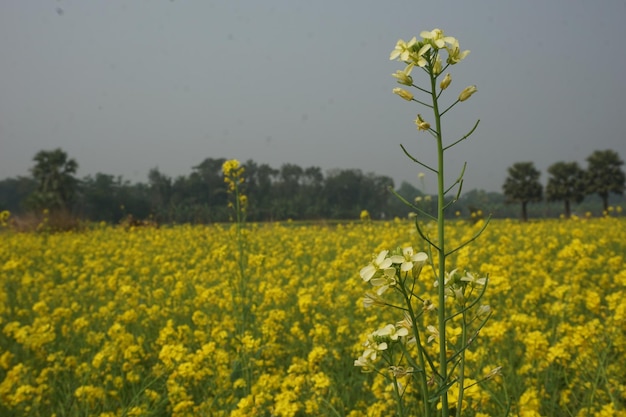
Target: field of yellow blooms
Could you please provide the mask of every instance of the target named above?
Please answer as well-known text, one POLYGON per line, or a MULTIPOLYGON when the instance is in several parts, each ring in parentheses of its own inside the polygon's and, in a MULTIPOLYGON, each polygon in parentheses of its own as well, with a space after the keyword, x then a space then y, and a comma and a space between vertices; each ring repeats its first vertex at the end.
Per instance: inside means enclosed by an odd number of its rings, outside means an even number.
MULTIPOLYGON (((126 228, 103 226, 84 232, 49 234, 0 233, 0 416, 393 416, 395 402, 382 376, 362 373, 354 364, 367 334, 392 319, 382 310, 363 307, 362 298, 368 287, 358 273, 380 250, 409 245, 420 251, 426 249, 409 221, 328 225, 251 224, 244 230, 250 325, 243 338, 236 332, 238 311, 233 302, 232 283, 240 272, 235 228, 228 225, 126 228), (250 387, 243 377, 241 358, 247 358, 250 387)), ((469 390, 465 416, 514 416, 626 416, 626 219, 601 218, 585 220, 556 220, 537 222, 493 221, 477 241, 456 254, 449 265, 490 274, 486 300, 495 312, 468 355, 468 377, 475 378, 501 365, 503 374, 469 390)), ((447 233, 454 242, 472 236, 482 223, 452 222, 447 233)))

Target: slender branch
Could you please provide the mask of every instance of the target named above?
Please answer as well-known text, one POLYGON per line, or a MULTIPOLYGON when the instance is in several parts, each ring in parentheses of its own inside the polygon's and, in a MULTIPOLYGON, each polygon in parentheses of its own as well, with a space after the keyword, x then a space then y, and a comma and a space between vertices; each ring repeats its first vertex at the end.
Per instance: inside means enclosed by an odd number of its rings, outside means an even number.
POLYGON ((430 105, 414 98, 412 98, 411 101, 414 101, 427 107, 432 108, 432 105, 430 105))
POLYGON ((479 231, 471 238, 467 241, 461 244, 461 245, 447 253, 446 256, 448 256, 452 254, 466 246, 475 240, 481 235, 488 225, 490 221, 492 216, 491 217, 491 213, 486 220, 485 223, 479 231))
POLYGON ((467 164, 465 161, 460 174, 455 181, 449 188, 445 190, 444 194, 447 194, 456 184, 460 183, 464 175, 464 174, 467 164))
POLYGON ((408 152, 402 144, 400 146, 407 157, 408 157, 415 162, 427 169, 435 173, 437 173, 437 171, 433 168, 425 164, 418 160, 410 154, 408 152))
POLYGON ((389 187, 389 191, 393 194, 405 204, 413 209, 417 211, 421 214, 433 220, 437 220, 434 217, 425 211, 414 205, 403 197, 396 191, 391 187, 389 187))
MULTIPOLYGON (((417 219, 415 221, 417 231, 421 238, 425 240, 431 247, 433 247, 438 251, 440 250, 438 246, 427 237, 422 231, 417 219)), ((432 259, 432 253, 429 253, 429 258, 432 259)))
MULTIPOLYGON (((428 94, 429 96, 431 93, 431 92, 414 84, 412 84, 412 87, 414 87, 419 90, 428 94)), ((431 105, 425 104, 429 107, 433 107, 431 105)))
POLYGON ((442 149, 444 150, 444 151, 454 146, 460 142, 466 139, 475 131, 477 127, 480 122, 480 120, 479 118, 471 130, 465 135, 461 138, 449 145, 442 149))
POLYGON ((440 116, 442 116, 446 113, 458 103, 461 101, 457 99, 456 101, 440 114, 440 116))

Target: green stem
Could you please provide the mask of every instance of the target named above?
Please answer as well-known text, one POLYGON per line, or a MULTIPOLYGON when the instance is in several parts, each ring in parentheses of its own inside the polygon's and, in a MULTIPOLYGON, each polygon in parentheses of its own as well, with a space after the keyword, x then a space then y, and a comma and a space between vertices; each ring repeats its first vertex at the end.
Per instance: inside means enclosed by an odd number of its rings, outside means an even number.
POLYGON ((430 405, 428 401, 428 382, 426 376, 426 366, 424 356, 424 347, 422 344, 419 330, 417 326, 417 317, 415 313, 409 296, 404 285, 402 285, 402 294, 406 302, 412 325, 412 330, 416 340, 416 344, 418 348, 418 355, 420 370, 420 383, 422 391, 422 396, 424 400, 424 417, 430 417, 430 405))
MULTIPOLYGON (((461 415, 462 406, 464 394, 464 384, 465 362, 465 355, 467 349, 463 348, 461 352, 458 382, 459 386, 458 390, 459 390, 457 406, 456 417, 460 417, 461 415)), ((467 331, 466 312, 463 312, 462 319, 462 325, 461 346, 466 348, 467 344, 467 331)))
MULTIPOLYGON (((240 200, 239 179, 234 177, 234 196, 235 202, 234 206, 235 214, 238 251, 238 262, 239 276, 234 291, 239 297, 237 306, 240 317, 238 325, 238 336, 242 341, 249 326, 248 323, 250 306, 248 298, 248 294, 246 270, 246 244, 243 230, 245 225, 245 219, 240 200)), ((245 394, 249 396, 252 382, 252 372, 250 359, 246 352, 242 352, 239 358, 246 383, 245 394)))
MULTIPOLYGON (((446 258, 445 247, 444 210, 445 206, 444 195, 445 180, 444 173, 444 158, 443 143, 441 123, 441 116, 439 112, 436 90, 436 76, 433 72, 433 66, 436 61, 436 55, 431 55, 432 62, 429 65, 429 73, 431 84, 431 92, 436 128, 437 153, 438 161, 437 167, 438 189, 438 200, 437 211, 438 233, 438 293, 439 306, 438 313, 439 337, 439 356, 440 365, 439 373, 441 379, 440 386, 446 386, 448 377, 447 372, 446 343, 446 331, 445 286, 445 262, 446 258)), ((440 397, 441 405, 442 417, 449 417, 449 411, 447 390, 443 390, 440 397)))

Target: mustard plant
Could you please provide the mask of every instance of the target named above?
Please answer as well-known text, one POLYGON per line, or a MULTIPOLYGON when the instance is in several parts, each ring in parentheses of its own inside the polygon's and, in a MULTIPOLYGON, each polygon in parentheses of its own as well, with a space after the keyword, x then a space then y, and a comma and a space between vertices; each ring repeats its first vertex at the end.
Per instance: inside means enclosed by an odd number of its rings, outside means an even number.
POLYGON ((234 224, 235 238, 237 249, 237 260, 238 270, 229 280, 232 303, 236 319, 235 340, 237 344, 237 358, 234 363, 231 378, 240 397, 248 396, 252 382, 252 361, 245 347, 246 341, 251 338, 252 320, 251 292, 248 284, 249 278, 247 272, 248 257, 245 224, 248 200, 243 191, 243 184, 245 183, 244 168, 237 159, 224 161, 222 169, 229 199, 228 206, 231 212, 230 219, 234 224))
MULTIPOLYGON (((482 375, 472 374, 468 368, 467 352, 493 312, 489 306, 481 302, 488 284, 488 278, 460 268, 451 269, 447 261, 450 256, 477 238, 488 224, 488 219, 480 230, 466 242, 451 248, 446 243, 446 213, 458 199, 462 189, 465 163, 452 184, 445 184, 444 156, 446 151, 468 138, 477 128, 479 121, 463 136, 453 141, 444 141, 442 121, 457 104, 465 102, 477 92, 476 85, 463 88, 447 105, 442 105, 444 92, 448 92, 452 83, 452 76, 447 70, 467 57, 470 51, 462 51, 456 38, 445 35, 441 29, 420 33, 421 39, 413 38, 408 42, 399 39, 389 58, 406 64, 405 68, 392 74, 399 84, 412 89, 394 88, 392 92, 410 103, 425 107, 427 111, 418 113, 415 122, 417 130, 431 136, 436 143, 437 151, 435 165, 415 157, 401 144, 404 154, 437 178, 436 215, 432 214, 398 195, 409 206, 418 214, 414 217, 416 230, 423 241, 424 252, 419 252, 412 247, 384 250, 374 256, 372 262, 360 270, 360 277, 374 289, 365 295, 364 306, 389 308, 397 312, 399 320, 395 323, 386 324, 368 335, 363 353, 354 363, 364 371, 379 373, 389 380, 399 416, 416 415, 448 417, 452 415, 460 416, 470 406, 472 394, 481 383, 500 373, 500 367, 482 375), (417 70, 426 80, 425 86, 416 85, 412 73, 417 70), (423 224, 430 221, 436 222, 436 232, 423 224), (433 280, 424 275, 423 269, 432 273, 433 280)), ((419 173, 420 180, 424 180, 424 174, 419 173)))

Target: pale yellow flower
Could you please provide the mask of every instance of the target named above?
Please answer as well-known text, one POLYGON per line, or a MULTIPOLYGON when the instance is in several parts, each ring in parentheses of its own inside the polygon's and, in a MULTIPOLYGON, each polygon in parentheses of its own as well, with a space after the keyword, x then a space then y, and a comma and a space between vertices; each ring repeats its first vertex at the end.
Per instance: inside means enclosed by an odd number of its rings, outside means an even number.
POLYGON ((429 333, 429 336, 427 340, 428 343, 435 341, 435 342, 439 340, 439 333, 438 329, 434 326, 432 325, 428 325, 427 328, 427 333, 429 333))
POLYGON ((477 90, 476 86, 472 85, 465 88, 460 94, 458 98, 458 100, 462 102, 465 101, 471 97, 477 90))
POLYGON ((438 49, 444 48, 446 44, 452 44, 458 41, 453 37, 448 36, 444 36, 443 30, 436 28, 431 31, 423 31, 419 34, 422 38, 430 42, 432 46, 438 49))
POLYGON ((412 247, 406 247, 402 249, 402 255, 395 255, 391 257, 392 262, 396 264, 401 264, 401 268, 400 268, 402 272, 407 272, 412 270, 414 266, 414 263, 421 263, 425 262, 428 258, 427 254, 423 252, 415 252, 412 247))
POLYGON ((395 286, 396 282, 396 268, 386 268, 383 273, 380 277, 372 278, 370 282, 374 287, 379 287, 376 292, 379 296, 383 294, 389 287, 395 286))
POLYGON ((387 258, 388 250, 385 250, 380 252, 374 260, 368 265, 360 270, 360 275, 363 280, 367 282, 375 275, 377 271, 382 270, 389 268, 392 264, 391 259, 387 258))
POLYGON ((393 93, 398 95, 404 99, 408 101, 411 101, 413 98, 413 94, 408 91, 401 88, 394 88, 393 91, 393 93))
POLYGON ((363 304, 364 308, 368 308, 374 306, 385 306, 386 304, 384 300, 377 295, 367 292, 369 293, 366 293, 363 300, 363 304))
POLYGON ((427 122, 425 122, 420 114, 418 114, 416 120, 415 118, 415 123, 418 129, 418 130, 422 130, 426 131, 430 128, 430 124, 427 122))
POLYGON ((486 276, 482 278, 477 278, 471 273, 466 271, 466 275, 460 278, 461 281, 467 282, 471 284, 473 286, 484 286, 487 280, 486 276))
POLYGON ((414 36, 408 43, 401 39, 398 40, 394 49, 390 55, 390 60, 394 60, 398 58, 403 61, 408 61, 410 52, 413 45, 417 44, 417 40, 414 36))
POLYGON ((442 90, 444 90, 450 85, 451 81, 451 76, 449 72, 443 79, 440 84, 441 91, 442 90))
POLYGON ((413 84, 413 80, 411 76, 410 77, 410 73, 413 67, 413 65, 408 65, 404 70, 400 70, 396 71, 397 72, 391 75, 395 78, 396 78, 398 83, 404 85, 410 86, 413 84))
POLYGON ((385 337, 392 341, 397 341, 401 337, 407 336, 409 334, 408 330, 404 327, 397 327, 392 324, 388 324, 375 332, 377 337, 385 337))
POLYGON ((439 56, 437 56, 437 58, 433 66, 433 74, 436 75, 440 74, 442 70, 442 62, 439 56))
POLYGON ((422 46, 418 51, 414 51, 409 53, 409 61, 412 65, 416 65, 420 67, 422 67, 426 66, 427 62, 427 61, 424 57, 425 53, 430 50, 431 46, 431 45, 427 43, 422 46))
POLYGON ((462 52, 461 53, 458 41, 454 40, 456 41, 450 45, 447 49, 448 53, 447 64, 453 65, 459 62, 465 58, 470 53, 469 49, 462 52))

